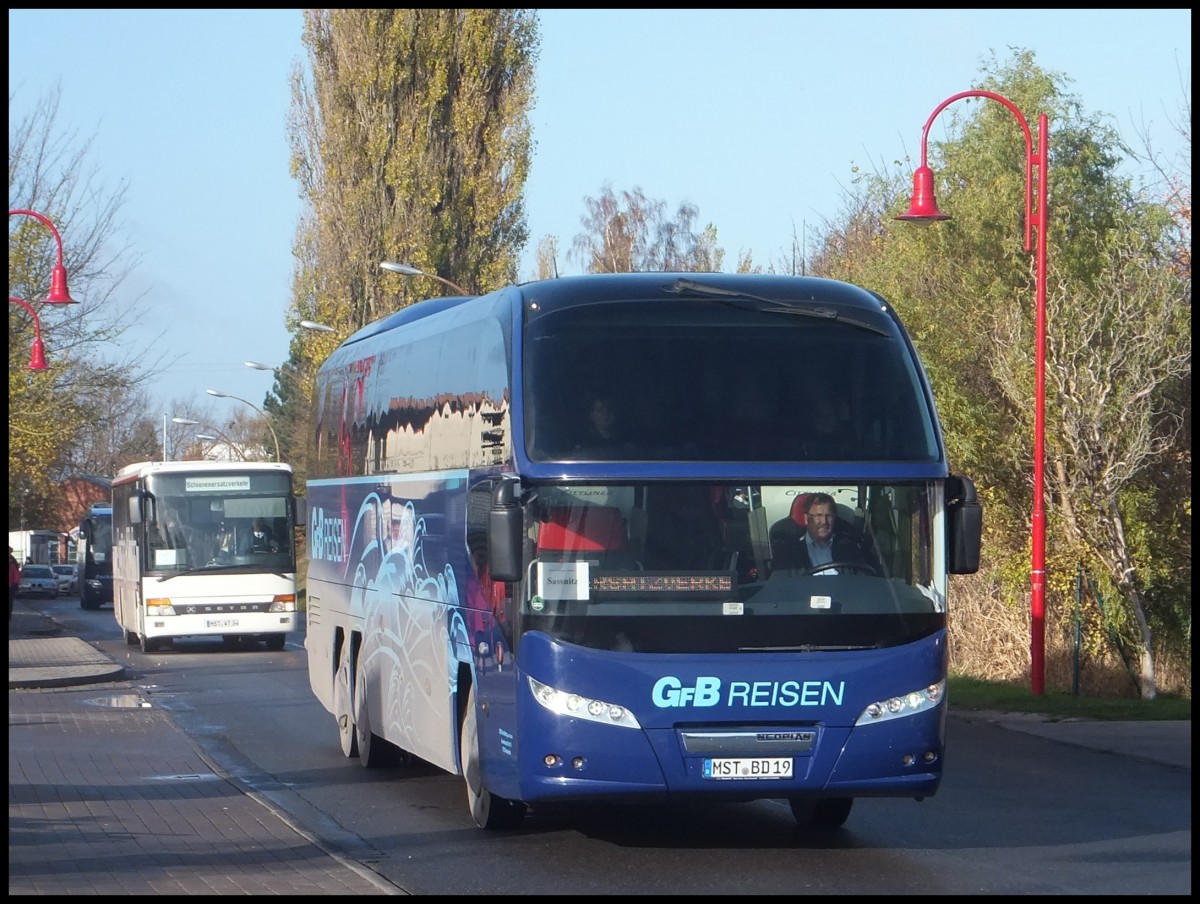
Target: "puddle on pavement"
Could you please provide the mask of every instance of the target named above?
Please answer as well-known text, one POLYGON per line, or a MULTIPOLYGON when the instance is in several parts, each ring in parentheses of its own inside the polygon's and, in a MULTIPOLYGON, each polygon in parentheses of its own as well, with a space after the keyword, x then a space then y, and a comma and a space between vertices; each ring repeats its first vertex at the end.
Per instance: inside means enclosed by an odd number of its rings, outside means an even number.
POLYGON ((133 709, 150 708, 151 704, 134 692, 87 700, 83 702, 92 705, 113 708, 129 708, 133 709))

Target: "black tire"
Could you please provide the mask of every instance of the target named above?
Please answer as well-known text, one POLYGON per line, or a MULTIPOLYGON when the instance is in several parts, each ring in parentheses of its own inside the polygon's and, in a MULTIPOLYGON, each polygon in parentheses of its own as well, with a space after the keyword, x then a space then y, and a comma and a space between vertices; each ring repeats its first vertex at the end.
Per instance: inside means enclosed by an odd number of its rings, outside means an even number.
POLYGON ((98 600, 94 600, 85 595, 80 595, 80 605, 82 609, 90 611, 98 610, 101 606, 101 604, 98 600))
POLYGON ((122 626, 122 634, 125 644, 129 646, 134 646, 138 644, 139 640, 137 634, 122 626))
POLYGON ((160 639, 148 639, 143 633, 139 637, 140 648, 143 653, 148 654, 158 651, 160 647, 160 639))
POLYGON ((285 646, 287 635, 282 633, 267 635, 265 639, 266 646, 269 651, 282 651, 285 646))
POLYGON ((790 798, 789 803, 794 817, 799 827, 820 831, 827 831, 839 828, 845 823, 852 809, 854 797, 813 799, 807 798, 790 798))
POLYGON ((499 830, 513 828, 520 824, 524 817, 526 808, 524 803, 503 798, 488 791, 482 784, 474 686, 469 691, 460 732, 460 756, 470 812, 479 827, 489 830, 499 830))
POLYGON ((400 750, 390 742, 373 733, 369 715, 367 689, 368 684, 364 675, 362 663, 360 658, 353 688, 354 704, 353 708, 356 742, 361 763, 367 768, 375 769, 396 767, 400 762, 400 750))

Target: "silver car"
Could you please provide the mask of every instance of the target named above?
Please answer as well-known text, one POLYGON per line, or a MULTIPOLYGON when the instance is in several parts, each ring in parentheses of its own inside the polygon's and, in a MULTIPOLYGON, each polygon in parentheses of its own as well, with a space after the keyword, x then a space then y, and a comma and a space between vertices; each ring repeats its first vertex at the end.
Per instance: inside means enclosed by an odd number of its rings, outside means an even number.
POLYGON ((17 596, 21 598, 42 597, 53 599, 59 596, 59 580, 49 565, 26 564, 22 566, 17 596))
POLYGON ((60 594, 75 594, 77 587, 77 566, 73 564, 53 564, 50 566, 59 583, 59 590, 60 594))

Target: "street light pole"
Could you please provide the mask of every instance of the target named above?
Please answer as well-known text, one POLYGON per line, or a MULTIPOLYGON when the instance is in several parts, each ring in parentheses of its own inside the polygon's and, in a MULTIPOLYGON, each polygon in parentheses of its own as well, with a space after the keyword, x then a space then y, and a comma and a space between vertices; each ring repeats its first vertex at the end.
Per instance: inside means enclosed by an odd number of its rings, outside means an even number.
POLYGON ((1044 449, 1047 246, 1048 219, 1047 215, 1048 119, 1044 113, 1038 117, 1038 145, 1034 148, 1030 128, 1025 118, 1010 100, 991 91, 969 90, 949 97, 936 107, 924 125, 921 141, 921 164, 913 175, 914 188, 909 211, 896 219, 917 222, 949 219, 937 209, 934 191, 934 177, 927 161, 928 134, 933 121, 949 105, 964 98, 979 97, 999 102, 1014 115, 1023 132, 1025 143, 1025 251, 1035 250, 1035 396, 1033 452, 1033 489, 1031 535, 1031 691, 1040 697, 1044 692, 1045 652, 1044 646, 1046 569, 1045 564, 1044 449), (1033 171, 1037 168, 1036 214, 1034 210, 1033 171), (1036 225, 1036 250, 1032 239, 1032 231, 1036 225))
POLYGON ((280 447, 277 435, 266 414, 259 407, 244 399, 224 392, 212 389, 207 389, 206 392, 214 397, 225 398, 229 398, 241 402, 256 411, 263 419, 271 433, 274 441, 276 453, 276 461, 281 461, 280 447))
POLYGON ((243 362, 245 366, 258 371, 271 372, 276 380, 281 386, 288 383, 300 392, 303 397, 307 395, 302 381, 303 379, 299 371, 282 366, 277 368, 260 362, 250 360, 243 362))
MULTIPOLYGON (((202 427, 207 430, 215 431, 226 444, 232 452, 236 451, 240 460, 245 460, 245 457, 240 446, 232 441, 230 437, 214 425, 198 421, 194 419, 181 417, 172 417, 172 423, 188 426, 197 426, 202 427)), ((203 434, 196 434, 198 438, 203 438, 203 434)), ((219 437, 210 437, 213 441, 219 437)))
POLYGON ((454 290, 460 295, 469 296, 473 294, 457 284, 436 274, 427 272, 403 263, 384 261, 379 265, 382 269, 408 276, 424 276, 439 282, 454 290))
POLYGON ((319 322, 308 320, 303 320, 298 323, 304 329, 317 332, 335 333, 336 329, 328 325, 319 322))

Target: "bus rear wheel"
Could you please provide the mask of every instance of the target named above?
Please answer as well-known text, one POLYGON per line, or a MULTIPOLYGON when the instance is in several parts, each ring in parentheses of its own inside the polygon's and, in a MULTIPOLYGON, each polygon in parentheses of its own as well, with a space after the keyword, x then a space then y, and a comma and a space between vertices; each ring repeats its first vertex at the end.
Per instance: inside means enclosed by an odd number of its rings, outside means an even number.
POLYGON ((848 797, 844 798, 825 798, 821 799, 799 798, 789 798, 790 807, 798 825, 802 828, 817 830, 832 830, 841 827, 847 819, 851 811, 855 799, 848 797))
POLYGON ((338 657, 337 668, 334 676, 333 693, 333 710, 338 729, 340 744, 343 753, 347 758, 359 757, 352 705, 352 698, 349 638, 345 638, 338 657))
POLYGON ((469 690, 460 733, 460 756, 470 812, 479 827, 490 830, 513 828, 521 822, 525 813, 525 804, 494 795, 484 787, 482 780, 474 687, 469 690))

